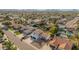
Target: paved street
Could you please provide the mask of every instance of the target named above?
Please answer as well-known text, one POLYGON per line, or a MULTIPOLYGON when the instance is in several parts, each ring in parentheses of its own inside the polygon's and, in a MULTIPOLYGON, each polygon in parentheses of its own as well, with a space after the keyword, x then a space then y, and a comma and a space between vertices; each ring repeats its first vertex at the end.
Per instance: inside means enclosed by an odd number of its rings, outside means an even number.
POLYGON ((3 31, 7 36, 11 42, 12 42, 21 50, 35 50, 35 48, 31 46, 24 42, 21 42, 20 39, 10 32, 9 31, 3 30, 3 31))

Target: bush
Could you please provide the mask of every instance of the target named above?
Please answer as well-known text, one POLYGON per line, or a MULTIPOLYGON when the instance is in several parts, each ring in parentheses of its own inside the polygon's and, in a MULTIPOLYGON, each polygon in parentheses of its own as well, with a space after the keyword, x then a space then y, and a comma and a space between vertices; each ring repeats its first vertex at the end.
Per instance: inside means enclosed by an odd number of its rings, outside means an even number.
POLYGON ((18 31, 16 31, 15 34, 17 35, 22 34, 18 31))
POLYGON ((53 34, 57 33, 57 26, 56 25, 52 25, 52 26, 49 31, 51 34, 51 35, 55 35, 53 34))
POLYGON ((3 50, 5 48, 7 50, 16 50, 17 48, 18 47, 14 46, 15 45, 8 40, 5 40, 3 44, 3 50))

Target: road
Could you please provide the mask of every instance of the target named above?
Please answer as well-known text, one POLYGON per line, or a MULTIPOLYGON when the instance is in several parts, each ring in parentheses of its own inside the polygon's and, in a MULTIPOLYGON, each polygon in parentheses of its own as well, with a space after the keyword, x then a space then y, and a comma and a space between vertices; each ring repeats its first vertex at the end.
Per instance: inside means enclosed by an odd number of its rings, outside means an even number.
POLYGON ((24 42, 21 42, 19 38, 17 37, 12 33, 8 31, 4 30, 3 29, 4 34, 8 37, 10 41, 14 43, 20 50, 35 50, 35 48, 24 42))

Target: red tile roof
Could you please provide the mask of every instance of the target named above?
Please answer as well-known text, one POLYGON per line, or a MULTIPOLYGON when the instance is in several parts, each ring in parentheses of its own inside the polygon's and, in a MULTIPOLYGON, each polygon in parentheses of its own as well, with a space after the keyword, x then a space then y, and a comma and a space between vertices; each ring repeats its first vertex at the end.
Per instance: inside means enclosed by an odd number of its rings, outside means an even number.
POLYGON ((53 40, 52 39, 49 43, 49 45, 58 46, 60 46, 57 48, 62 49, 67 49, 68 50, 72 48, 72 44, 69 40, 64 38, 65 39, 58 37, 54 37, 53 40))

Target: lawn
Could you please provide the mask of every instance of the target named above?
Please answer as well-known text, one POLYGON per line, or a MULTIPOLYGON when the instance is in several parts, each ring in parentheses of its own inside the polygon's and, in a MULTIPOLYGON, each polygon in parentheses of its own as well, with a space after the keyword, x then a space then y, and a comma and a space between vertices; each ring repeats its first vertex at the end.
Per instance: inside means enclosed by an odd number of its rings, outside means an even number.
POLYGON ((20 35, 21 33, 18 31, 14 32, 16 35, 20 35))

